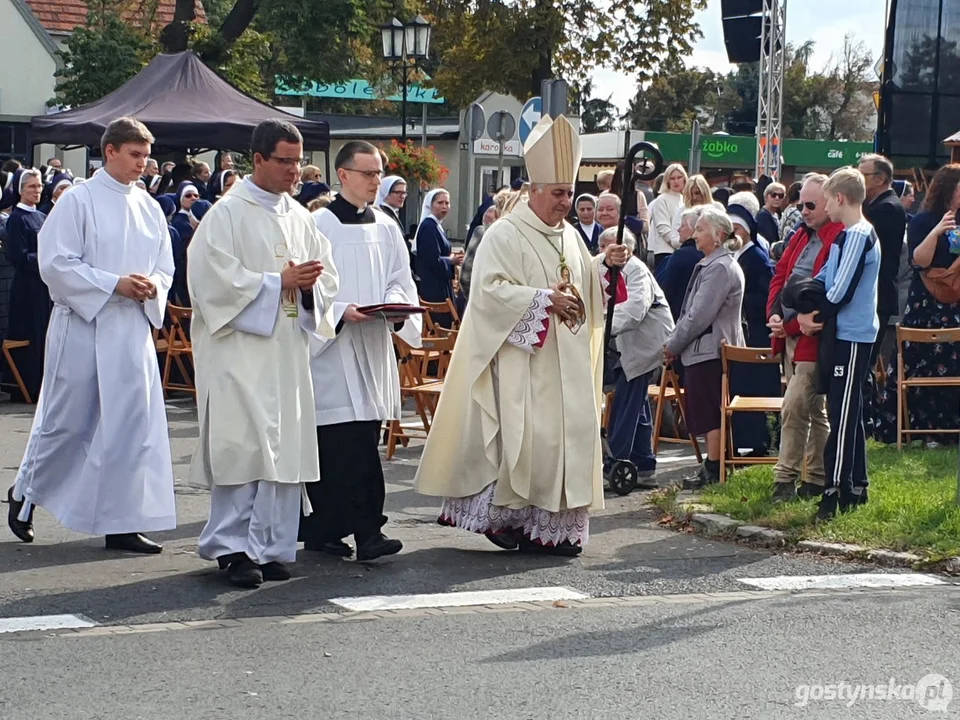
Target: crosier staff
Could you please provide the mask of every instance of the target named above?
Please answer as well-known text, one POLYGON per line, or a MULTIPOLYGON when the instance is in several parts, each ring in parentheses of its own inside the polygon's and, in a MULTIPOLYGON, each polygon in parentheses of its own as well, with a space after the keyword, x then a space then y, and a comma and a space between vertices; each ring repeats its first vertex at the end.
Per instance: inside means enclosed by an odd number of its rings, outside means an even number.
MULTIPOLYGON (((617 229, 616 244, 622 245, 626 216, 636 205, 636 185, 638 181, 653 180, 664 170, 664 162, 662 154, 656 144, 644 141, 635 144, 629 149, 618 177, 615 177, 613 188, 620 187, 621 211, 617 229), (635 166, 640 155, 643 168, 638 171, 635 166)), ((616 303, 616 293, 610 293, 605 321, 604 344, 605 355, 609 349, 611 340, 613 316, 616 303)), ((616 287, 621 271, 621 267, 610 267, 609 272, 610 288, 616 287)))

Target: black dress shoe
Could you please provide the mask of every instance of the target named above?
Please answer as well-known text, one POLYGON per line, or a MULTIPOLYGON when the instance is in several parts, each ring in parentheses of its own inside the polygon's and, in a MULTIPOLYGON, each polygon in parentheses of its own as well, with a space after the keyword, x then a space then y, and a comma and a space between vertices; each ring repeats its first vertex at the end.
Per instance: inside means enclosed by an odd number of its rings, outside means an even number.
POLYGON ((341 540, 333 541, 304 541, 304 550, 312 552, 321 552, 340 557, 351 557, 353 554, 353 548, 348 544, 341 540))
POLYGON ((794 482, 775 482, 772 497, 772 503, 776 504, 793 501, 797 498, 797 490, 794 482))
POLYGON ((263 581, 284 581, 292 578, 292 573, 287 566, 277 561, 273 561, 260 565, 259 567, 263 581))
POLYGON ((824 491, 824 486, 809 482, 802 482, 797 493, 798 496, 805 499, 818 498, 822 496, 824 491))
POLYGON ((158 554, 162 552, 163 546, 154 542, 143 535, 138 533, 129 533, 125 534, 106 535, 105 548, 108 550, 114 550, 145 554, 158 554))
POLYGON ((238 587, 250 589, 258 588, 264 582, 264 578, 261 568, 245 556, 242 559, 231 562, 227 569, 228 578, 230 583, 238 587))
POLYGON ((22 521, 18 519, 20 513, 24 504, 25 500, 18 501, 13 498, 13 487, 8 489, 7 497, 8 509, 8 526, 16 537, 25 543, 31 543, 34 541, 33 514, 33 508, 32 506, 27 521, 22 521))
POLYGON ((505 550, 514 550, 518 548, 519 542, 516 536, 511 532, 496 533, 489 531, 485 533, 485 537, 492 543, 498 547, 505 550))
POLYGON ((565 557, 573 557, 579 555, 582 551, 582 546, 572 544, 568 541, 564 541, 555 546, 544 545, 530 540, 522 536, 519 540, 519 548, 520 552, 525 554, 546 555, 565 557))
POLYGON ((367 561, 398 553, 403 547, 401 541, 394 539, 390 539, 381 533, 379 533, 361 544, 358 544, 357 551, 357 561, 367 561))

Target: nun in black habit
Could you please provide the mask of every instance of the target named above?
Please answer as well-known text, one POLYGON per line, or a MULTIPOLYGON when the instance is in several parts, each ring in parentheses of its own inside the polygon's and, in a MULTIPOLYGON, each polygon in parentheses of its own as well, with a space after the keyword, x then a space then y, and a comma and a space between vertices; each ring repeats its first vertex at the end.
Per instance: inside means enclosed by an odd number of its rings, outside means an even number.
POLYGON ((15 268, 11 289, 7 339, 30 341, 29 347, 10 351, 31 398, 35 402, 39 394, 42 378, 45 340, 52 307, 49 291, 40 275, 38 257, 38 235, 47 216, 36 208, 43 190, 41 174, 35 170, 22 170, 14 180, 17 193, 17 202, 6 223, 7 237, 4 245, 7 257, 15 268))
MULTIPOLYGON (((746 206, 731 203, 726 210, 743 244, 735 256, 743 272, 745 280, 742 308, 745 341, 749 347, 772 349, 770 330, 767 326, 766 307, 774 266, 767 252, 758 242, 758 229, 755 217, 746 206)), ((731 393, 747 397, 779 397, 781 393, 780 369, 778 365, 735 365, 731 370, 731 393)), ((734 450, 746 450, 749 455, 766 457, 770 446, 770 436, 766 415, 759 413, 737 413, 733 421, 734 450)))

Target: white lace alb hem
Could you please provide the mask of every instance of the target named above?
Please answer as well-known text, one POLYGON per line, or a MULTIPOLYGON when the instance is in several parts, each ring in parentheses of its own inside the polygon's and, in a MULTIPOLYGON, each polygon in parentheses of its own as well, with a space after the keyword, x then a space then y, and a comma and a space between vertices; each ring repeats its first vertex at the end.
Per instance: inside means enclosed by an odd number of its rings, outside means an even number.
POLYGON ((462 498, 445 498, 439 516, 444 523, 476 533, 497 532, 510 529, 522 531, 527 538, 545 545, 557 545, 566 541, 576 545, 585 545, 589 537, 589 512, 586 507, 554 512, 531 506, 515 509, 498 506, 493 503, 496 483, 492 483, 475 495, 462 498))
POLYGON ((535 348, 539 342, 539 334, 545 330, 550 302, 550 290, 539 289, 536 294, 531 304, 507 338, 508 343, 529 353, 533 353, 535 348))

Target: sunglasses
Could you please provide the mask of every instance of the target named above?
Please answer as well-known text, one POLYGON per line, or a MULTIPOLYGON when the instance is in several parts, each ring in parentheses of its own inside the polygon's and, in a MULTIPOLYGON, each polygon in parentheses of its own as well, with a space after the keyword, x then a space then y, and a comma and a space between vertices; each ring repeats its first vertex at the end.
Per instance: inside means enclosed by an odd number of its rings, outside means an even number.
POLYGON ((806 202, 802 204, 803 208, 810 211, 816 210, 817 206, 817 203, 813 202, 806 202))
POLYGON ((198 199, 200 195, 191 194, 187 194, 182 197, 185 199, 198 199))
POLYGON ((784 193, 774 192, 770 193, 769 192, 769 197, 775 198, 777 199, 781 199, 784 197, 784 193))

